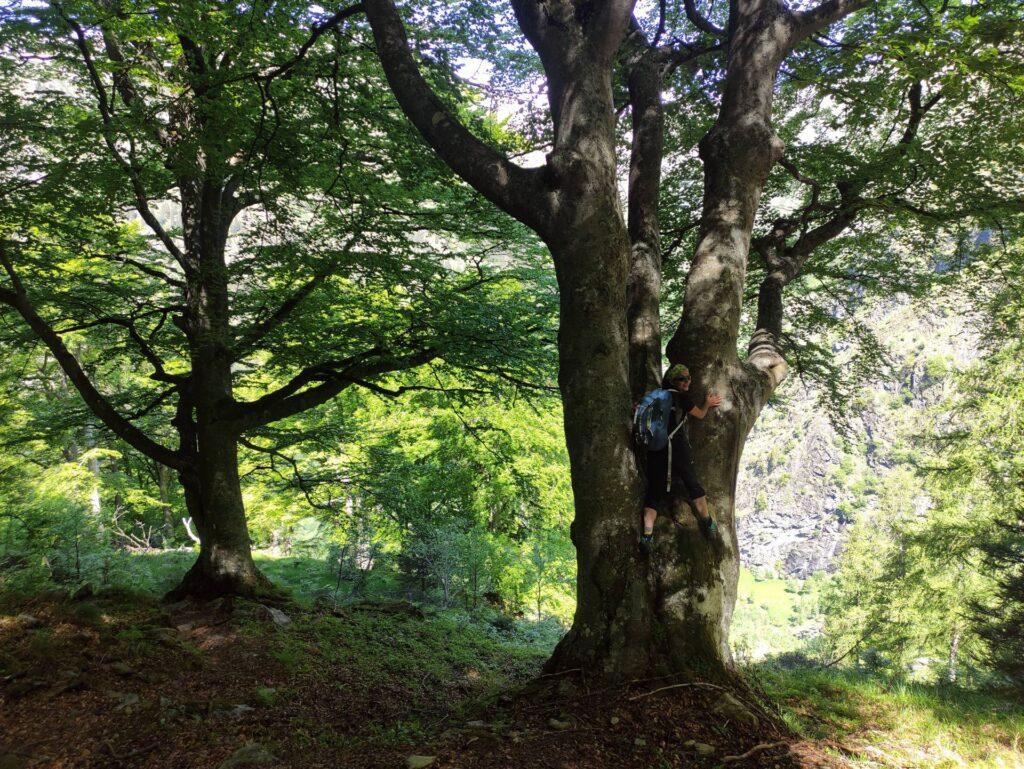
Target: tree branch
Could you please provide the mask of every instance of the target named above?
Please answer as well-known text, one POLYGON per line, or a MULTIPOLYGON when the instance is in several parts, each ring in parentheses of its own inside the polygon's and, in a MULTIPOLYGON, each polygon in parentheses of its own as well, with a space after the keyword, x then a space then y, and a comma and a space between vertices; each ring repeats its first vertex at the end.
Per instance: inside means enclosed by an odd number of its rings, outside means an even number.
POLYGON ((874 0, 827 0, 812 8, 792 13, 793 28, 789 42, 790 47, 794 46, 809 36, 850 14, 870 4, 874 0))
POLYGON ((151 402, 141 409, 125 416, 127 420, 132 421, 137 420, 150 413, 163 403, 176 392, 178 388, 172 387, 161 392, 151 402))
POLYGON ((60 337, 38 314, 29 300, 8 256, 5 248, 0 243, 0 262, 11 280, 14 290, 0 288, 0 300, 17 311, 29 327, 51 352, 90 409, 112 432, 141 453, 174 469, 184 469, 185 463, 179 454, 152 440, 117 412, 109 402, 95 387, 74 356, 67 348, 60 337))
POLYGON ((726 38, 726 31, 714 24, 697 9, 695 0, 684 0, 684 7, 687 17, 694 26, 701 31, 715 37, 722 38, 726 38))
POLYGON ((234 403, 229 409, 229 416, 240 433, 302 412, 326 402, 348 387, 382 374, 413 368, 428 362, 440 354, 438 350, 431 348, 414 351, 403 356, 389 356, 377 347, 340 361, 321 364, 307 368, 282 387, 254 401, 234 403), (301 389, 314 382, 320 383, 306 389, 301 389))
POLYGON ((149 202, 132 149, 130 158, 126 159, 118 149, 114 140, 113 117, 108 96, 95 65, 83 28, 73 19, 64 12, 62 6, 58 3, 55 8, 74 33, 76 45, 80 52, 95 93, 103 125, 102 133, 104 142, 115 161, 125 173, 132 188, 136 203, 136 209, 143 220, 185 272, 188 268, 184 255, 177 245, 159 223, 149 206, 149 202))
POLYGON ((661 101, 662 79, 660 58, 656 49, 648 49, 631 69, 628 76, 628 87, 631 111, 632 135, 628 189, 628 228, 632 255, 627 290, 627 319, 629 338, 629 365, 631 390, 635 399, 658 384, 661 374, 661 336, 658 310, 662 283, 662 273, 658 211, 664 139, 664 114, 661 101))
MULTIPOLYGON (((152 380, 178 384, 188 380, 186 375, 171 374, 166 371, 164 362, 155 351, 149 343, 139 332, 134 323, 134 317, 109 315, 98 317, 91 321, 63 329, 54 333, 62 334, 94 327, 101 325, 114 325, 124 328, 135 343, 142 354, 154 369, 154 373, 149 376, 152 380)), ((168 309, 156 309, 142 314, 165 314, 168 309)))
MULTIPOLYGON (((868 180, 857 174, 836 183, 841 198, 827 219, 816 227, 808 229, 812 213, 823 209, 820 201, 821 183, 802 174, 792 161, 782 158, 779 164, 799 182, 811 187, 811 200, 802 210, 799 219, 777 222, 773 233, 752 243, 751 250, 761 254, 767 270, 758 292, 758 312, 755 335, 751 339, 749 352, 752 357, 756 348, 761 361, 770 359, 769 348, 777 346, 782 334, 782 295, 784 287, 800 272, 815 249, 838 236, 852 224, 860 211, 877 203, 861 196, 868 180), (799 228, 802 232, 791 245, 787 245, 786 239, 799 228)), ((907 155, 926 114, 942 97, 941 91, 923 102, 923 81, 913 81, 908 92, 909 114, 906 128, 895 148, 896 155, 901 158, 907 155)), ((899 201, 902 206, 919 215, 925 215, 920 211, 915 211, 909 202, 899 201)))
POLYGON ((359 235, 353 235, 347 240, 340 253, 331 262, 327 269, 321 270, 297 289, 276 308, 271 314, 255 325, 239 339, 233 350, 233 359, 238 360, 247 354, 286 319, 316 288, 333 275, 341 258, 349 255, 359 235))
POLYGON ((636 0, 605 0, 592 5, 597 7, 591 19, 584 20, 585 28, 588 36, 602 56, 611 58, 620 45, 631 20, 636 0))
POLYGON ((160 280, 175 288, 184 289, 186 285, 185 281, 167 273, 157 268, 133 258, 118 254, 92 254, 93 257, 112 262, 116 262, 134 267, 141 272, 145 274, 160 280))
MULTIPOLYGON (((108 59, 117 65, 118 69, 114 73, 113 80, 114 86, 126 106, 131 109, 137 106, 142 100, 129 74, 129 66, 125 59, 119 42, 112 31, 105 26, 101 25, 101 29, 104 46, 108 59)), ((150 115, 147 119, 157 143, 166 149, 172 145, 172 141, 164 127, 154 116, 150 115)))
POLYGON ((288 61, 258 76, 261 80, 268 81, 281 76, 286 76, 296 66, 303 61, 308 52, 323 34, 335 28, 344 20, 365 10, 362 3, 356 3, 350 6, 341 9, 324 21, 314 26, 309 37, 300 47, 296 55, 288 61))
POLYGON ((364 6, 372 28, 378 54, 388 81, 404 113, 447 165, 478 191, 500 208, 537 231, 545 230, 551 207, 549 195, 542 183, 543 169, 522 169, 471 133, 448 109, 424 79, 410 52, 403 23, 392 0, 365 0, 364 6))

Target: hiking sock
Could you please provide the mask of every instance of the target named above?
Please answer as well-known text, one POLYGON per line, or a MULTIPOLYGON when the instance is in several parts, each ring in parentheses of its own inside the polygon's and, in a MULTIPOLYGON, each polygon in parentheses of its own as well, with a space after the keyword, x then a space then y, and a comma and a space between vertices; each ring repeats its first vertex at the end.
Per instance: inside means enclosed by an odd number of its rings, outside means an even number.
POLYGON ((648 553, 653 545, 653 531, 649 533, 644 532, 640 534, 639 541, 639 546, 644 553, 648 553))

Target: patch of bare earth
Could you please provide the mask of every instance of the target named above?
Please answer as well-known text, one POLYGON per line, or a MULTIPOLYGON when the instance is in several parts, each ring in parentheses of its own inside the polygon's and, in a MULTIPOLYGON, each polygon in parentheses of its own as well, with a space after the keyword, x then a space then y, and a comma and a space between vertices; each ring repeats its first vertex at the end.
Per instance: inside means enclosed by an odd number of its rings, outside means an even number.
POLYGON ((506 696, 476 720, 444 734, 437 750, 437 766, 493 769, 617 769, 621 767, 775 767, 782 769, 837 767, 840 763, 813 744, 796 738, 778 719, 759 705, 752 693, 726 689, 707 683, 674 684, 664 679, 633 683, 626 687, 604 688, 571 673, 554 680, 540 679, 514 698, 506 696))

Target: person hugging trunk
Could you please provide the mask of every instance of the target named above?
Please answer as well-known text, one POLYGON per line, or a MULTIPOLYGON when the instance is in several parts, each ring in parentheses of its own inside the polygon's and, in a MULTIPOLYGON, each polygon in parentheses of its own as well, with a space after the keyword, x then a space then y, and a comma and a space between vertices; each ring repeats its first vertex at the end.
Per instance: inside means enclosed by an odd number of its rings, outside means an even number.
POLYGON ((702 405, 698 405, 697 399, 689 392, 691 378, 686 365, 677 364, 670 367, 663 378, 662 387, 672 393, 673 406, 668 428, 670 434, 669 445, 657 450, 649 449, 646 454, 646 485, 643 516, 643 532, 640 537, 640 547, 645 552, 649 552, 653 542, 653 533, 659 507, 664 507, 675 499, 677 489, 684 488, 690 499, 702 533, 710 540, 716 535, 717 527, 708 510, 706 494, 697 477, 690 446, 685 429, 680 429, 688 416, 702 420, 711 409, 721 405, 722 397, 709 392, 702 405), (671 474, 668 468, 671 461, 671 474))

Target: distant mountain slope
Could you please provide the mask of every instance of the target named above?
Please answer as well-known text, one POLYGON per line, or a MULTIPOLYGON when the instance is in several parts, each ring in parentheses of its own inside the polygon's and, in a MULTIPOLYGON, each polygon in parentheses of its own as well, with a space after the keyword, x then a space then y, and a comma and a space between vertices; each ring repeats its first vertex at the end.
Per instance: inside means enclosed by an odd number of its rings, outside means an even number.
POLYGON ((769 407, 758 422, 745 449, 739 474, 737 500, 738 528, 742 560, 748 568, 800 579, 833 568, 853 519, 853 510, 874 503, 869 492, 876 480, 907 461, 932 406, 953 394, 949 371, 969 365, 976 358, 977 341, 960 316, 946 312, 946 300, 930 303, 890 302, 866 312, 863 321, 871 327, 890 356, 891 371, 878 371, 878 378, 862 387, 850 405, 851 434, 845 442, 818 405, 818 394, 795 378, 786 385, 780 402, 769 407))

